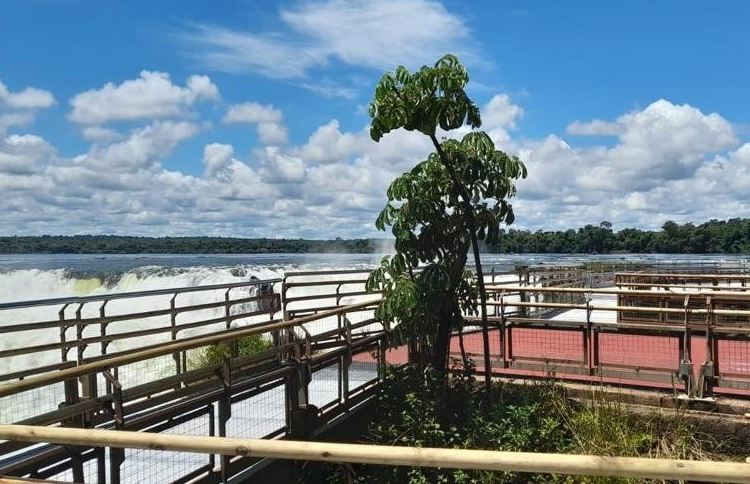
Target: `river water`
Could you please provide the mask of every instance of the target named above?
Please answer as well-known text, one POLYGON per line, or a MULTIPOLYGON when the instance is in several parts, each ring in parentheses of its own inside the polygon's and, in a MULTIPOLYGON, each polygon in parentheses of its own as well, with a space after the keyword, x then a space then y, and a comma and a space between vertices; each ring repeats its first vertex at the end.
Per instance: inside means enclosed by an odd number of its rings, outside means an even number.
MULTIPOLYGON (((378 264, 383 254, 254 254, 242 255, 206 254, 184 255, 118 255, 44 254, 0 254, 0 303, 60 297, 97 295, 111 293, 149 290, 246 281, 250 278, 267 279, 282 278, 287 272, 350 269, 371 269, 378 264)), ((556 264, 560 265, 577 264, 589 261, 628 262, 702 262, 733 261, 743 265, 750 255, 694 255, 632 254, 585 255, 579 254, 483 254, 482 259, 485 267, 494 267, 496 271, 510 271, 515 265, 556 264)))

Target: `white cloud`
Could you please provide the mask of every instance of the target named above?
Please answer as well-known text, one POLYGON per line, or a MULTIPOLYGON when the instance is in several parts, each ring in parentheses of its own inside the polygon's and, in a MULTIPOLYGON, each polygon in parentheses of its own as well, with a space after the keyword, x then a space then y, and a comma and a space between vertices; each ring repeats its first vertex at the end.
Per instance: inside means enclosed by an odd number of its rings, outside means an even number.
MULTIPOLYGON (((431 0, 383 0, 375 2, 364 0, 326 0, 303 2, 278 12, 285 29, 271 32, 244 32, 208 25, 199 25, 191 32, 182 36, 189 44, 189 53, 213 68, 228 72, 258 73, 268 77, 286 79, 303 79, 313 70, 335 61, 355 66, 382 70, 401 64, 418 67, 428 59, 436 59, 447 52, 454 52, 466 58, 473 57, 467 45, 470 40, 469 30, 460 18, 448 12, 441 3, 431 0)), ((336 93, 332 86, 328 86, 327 93, 336 93)))
POLYGON ((291 183, 298 184, 304 182, 307 176, 307 170, 304 161, 299 158, 291 156, 285 154, 275 147, 266 147, 265 149, 256 151, 262 160, 261 163, 260 173, 262 181, 272 184, 287 184, 291 183))
POLYGON ((256 129, 258 134, 259 140, 262 144, 272 146, 281 145, 287 142, 287 133, 286 129, 283 125, 275 123, 259 123, 256 129))
POLYGON ((94 144, 88 152, 75 158, 75 162, 79 165, 95 169, 105 169, 112 172, 129 172, 159 163, 159 158, 168 155, 179 143, 197 134, 199 130, 198 126, 189 122, 159 121, 145 127, 134 130, 126 140, 106 145, 94 144))
POLYGON ((342 133, 339 128, 339 122, 334 119, 327 124, 320 127, 311 135, 306 144, 299 149, 298 154, 306 160, 313 162, 326 164, 331 163, 343 163, 347 162, 356 149, 361 151, 363 139, 363 133, 356 134, 352 133, 342 133))
POLYGON ((0 79, 0 136, 4 136, 11 127, 23 127, 33 122, 37 111, 41 109, 47 108, 55 104, 54 96, 50 92, 32 87, 26 87, 22 91, 12 92, 0 79))
POLYGON ((205 172, 208 177, 213 176, 228 167, 234 154, 234 149, 231 145, 215 143, 204 146, 204 151, 203 162, 206 168, 205 172))
MULTIPOLYGON (((93 144, 73 159, 62 158, 44 138, 31 135, 0 136, 0 190, 13 195, 0 198, 0 231, 8 233, 70 233, 70 220, 77 220, 76 232, 154 235, 222 235, 270 237, 375 236, 373 221, 385 202, 385 190, 391 180, 433 151, 429 138, 401 130, 387 134, 378 144, 370 140, 367 126, 347 131, 336 118, 311 130, 306 142, 290 145, 282 111, 273 106, 256 102, 229 106, 222 119, 226 123, 250 123, 257 131, 260 142, 243 157, 240 150, 220 137, 222 133, 196 118, 192 122, 168 119, 152 120, 125 133, 95 123, 81 127, 84 135, 93 144), (171 155, 177 146, 200 133, 223 142, 199 142, 193 161, 198 167, 195 174, 166 170, 161 160, 171 155)), ((617 125, 617 135, 612 144, 581 146, 554 134, 538 139, 515 138, 523 109, 504 94, 497 94, 482 105, 483 127, 502 148, 523 158, 530 170, 529 179, 518 182, 518 197, 513 200, 519 228, 568 229, 608 219, 618 226, 658 227, 667 219, 702 222, 711 218, 726 218, 750 211, 750 144, 740 144, 732 126, 718 114, 707 114, 692 106, 660 101, 610 120, 580 123, 579 132, 601 133, 617 125)), ((169 104, 182 114, 188 105, 186 100, 169 104)), ((206 89, 189 82, 179 91, 206 89)), ((187 162, 191 153, 179 150, 187 162)))
POLYGON ((35 173, 39 170, 41 162, 54 153, 54 149, 41 137, 34 135, 12 135, 0 140, 0 173, 11 174, 16 174, 31 175, 35 173))
POLYGON ((717 114, 705 114, 690 105, 676 105, 664 100, 659 100, 640 111, 635 111, 619 117, 615 122, 620 128, 618 143, 611 147, 597 146, 576 149, 554 135, 541 142, 537 141, 526 142, 520 150, 529 167, 530 179, 520 183, 534 198, 556 198, 573 193, 580 193, 591 202, 598 198, 624 193, 647 191, 671 181, 691 178, 713 153, 718 153, 736 146, 737 139, 730 124, 717 114))
POLYGON ((658 100, 644 109, 625 114, 612 121, 593 122, 587 129, 593 134, 595 125, 601 128, 594 134, 602 134, 614 125, 618 127, 617 143, 613 146, 595 146, 577 149, 554 135, 542 141, 525 141, 518 151, 529 168, 529 179, 519 182, 519 200, 516 211, 518 221, 525 226, 551 228, 573 228, 602 220, 611 220, 621 227, 658 227, 666 220, 703 222, 712 218, 729 218, 747 206, 745 193, 750 189, 750 171, 743 154, 750 149, 741 147, 735 151, 729 151, 737 146, 738 139, 731 125, 717 113, 705 114, 691 105, 676 105, 664 100, 658 100), (574 196, 577 204, 565 203, 574 196))
POLYGON ((36 88, 28 87, 19 92, 12 92, 0 81, 0 102, 11 108, 18 109, 28 109, 32 110, 46 108, 52 106, 55 102, 54 96, 50 92, 36 88))
POLYGON ((520 106, 513 104, 507 94, 499 94, 492 97, 488 104, 481 109, 482 123, 482 129, 486 131, 496 144, 502 144, 511 138, 509 131, 516 128, 517 120, 523 116, 523 110, 520 106))
POLYGON ((72 110, 69 116, 72 121, 83 124, 99 124, 114 121, 125 121, 157 119, 181 115, 186 108, 201 100, 211 101, 220 98, 218 89, 207 76, 191 76, 184 88, 173 84, 168 74, 160 72, 142 71, 139 78, 127 80, 119 85, 107 83, 100 89, 93 89, 77 94, 71 101, 72 110))
POLYGON ((223 118, 223 122, 228 123, 278 123, 282 121, 283 115, 281 111, 270 105, 265 105, 255 102, 250 102, 242 104, 230 106, 226 114, 223 118))
POLYGON ((115 130, 98 126, 87 126, 83 128, 82 133, 85 140, 96 142, 105 142, 114 141, 122 138, 122 135, 115 130))
POLYGON ((579 136, 616 136, 622 134, 625 128, 623 124, 615 122, 609 122, 597 119, 586 123, 578 121, 575 121, 567 126, 566 133, 579 136))
POLYGON ((250 102, 231 106, 222 120, 225 123, 247 123, 256 124, 256 130, 260 141, 263 145, 272 146, 276 146, 285 144, 287 140, 287 131, 285 127, 282 123, 283 115, 281 111, 270 105, 265 105, 255 102, 250 102))

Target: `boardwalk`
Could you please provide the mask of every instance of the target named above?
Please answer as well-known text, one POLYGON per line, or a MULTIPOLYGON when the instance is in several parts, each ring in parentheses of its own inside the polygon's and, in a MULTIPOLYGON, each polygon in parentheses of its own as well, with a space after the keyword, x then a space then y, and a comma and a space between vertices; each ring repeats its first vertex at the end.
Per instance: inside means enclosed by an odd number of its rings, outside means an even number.
MULTIPOLYGON (((490 330, 490 353, 494 373, 499 376, 522 377, 545 377, 550 375, 567 380, 664 389, 679 392, 684 391, 685 383, 679 376, 680 363, 687 353, 693 362, 693 375, 695 383, 700 378, 700 366, 706 361, 707 350, 705 337, 692 337, 686 348, 682 338, 676 334, 631 334, 617 330, 617 312, 599 309, 591 311, 591 321, 613 327, 611 332, 597 332, 595 338, 598 348, 595 362, 591 343, 587 346, 586 334, 591 339, 582 328, 586 321, 586 310, 573 309, 556 314, 548 320, 552 322, 578 322, 579 326, 550 328, 528 327, 506 328, 504 335, 497 329, 490 330), (595 371, 597 366, 604 370, 600 372, 595 371)), ((750 342, 721 340, 717 342, 719 358, 716 365, 724 374, 750 378, 750 342)), ((480 331, 475 330, 464 333, 463 342, 466 353, 475 362, 477 373, 484 370, 483 338, 480 331)), ((407 360, 406 347, 387 350, 386 360, 392 364, 404 364, 407 360)), ((591 299, 593 307, 616 307, 615 295, 595 295, 591 299)), ((750 396, 750 390, 730 388, 715 388, 717 394, 750 396)), ((459 336, 453 336, 450 347, 451 357, 455 359, 461 358, 459 336)), ((360 359, 366 359, 367 355, 359 355, 360 359)))

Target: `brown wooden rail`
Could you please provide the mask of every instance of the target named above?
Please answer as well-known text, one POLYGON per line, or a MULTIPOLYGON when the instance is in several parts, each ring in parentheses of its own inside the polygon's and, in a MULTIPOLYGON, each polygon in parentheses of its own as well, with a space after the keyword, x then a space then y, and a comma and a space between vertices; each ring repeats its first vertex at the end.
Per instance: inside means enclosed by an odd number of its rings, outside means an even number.
POLYGON ((122 448, 150 449, 260 458, 264 457, 323 462, 427 467, 597 476, 634 477, 657 479, 697 480, 704 482, 750 483, 750 463, 720 462, 562 454, 406 447, 283 440, 243 439, 156 434, 136 432, 0 425, 0 438, 31 442, 50 442, 67 445, 91 445, 122 448))

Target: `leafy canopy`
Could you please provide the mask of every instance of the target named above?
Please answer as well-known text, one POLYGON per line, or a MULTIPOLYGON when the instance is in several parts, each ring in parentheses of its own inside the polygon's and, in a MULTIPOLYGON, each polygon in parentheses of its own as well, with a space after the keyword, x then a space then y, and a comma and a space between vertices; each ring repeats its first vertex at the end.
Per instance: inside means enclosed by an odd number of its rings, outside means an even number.
POLYGON ((412 74, 403 66, 383 76, 377 86, 369 111, 372 118, 370 133, 373 140, 378 141, 387 133, 400 128, 421 133, 431 138, 435 151, 409 171, 396 178, 387 189, 388 202, 376 220, 376 228, 384 231, 389 226, 395 238, 396 254, 383 260, 380 268, 373 273, 368 284, 369 289, 383 289, 385 296, 377 314, 386 322, 400 322, 396 332, 421 343, 420 347, 439 369, 447 359, 447 346, 451 330, 462 317, 462 311, 476 311, 477 282, 465 269, 468 248, 473 246, 478 259, 478 239, 493 243, 498 238, 500 223, 512 223, 514 219, 512 207, 506 200, 517 193, 513 180, 527 176, 526 168, 519 159, 497 149, 486 132, 471 130, 460 139, 437 139, 439 130, 445 132, 469 125, 473 130, 482 126, 479 108, 466 94, 465 87, 469 79, 467 71, 454 55, 445 55, 432 67, 423 67, 412 74), (425 266, 422 271, 414 271, 420 264, 425 266))

